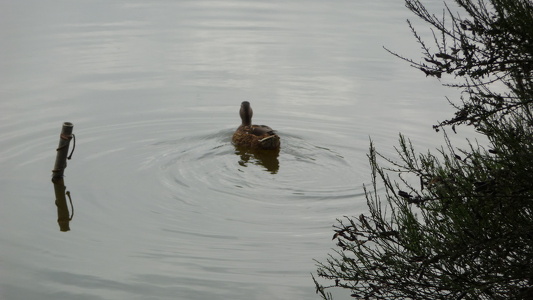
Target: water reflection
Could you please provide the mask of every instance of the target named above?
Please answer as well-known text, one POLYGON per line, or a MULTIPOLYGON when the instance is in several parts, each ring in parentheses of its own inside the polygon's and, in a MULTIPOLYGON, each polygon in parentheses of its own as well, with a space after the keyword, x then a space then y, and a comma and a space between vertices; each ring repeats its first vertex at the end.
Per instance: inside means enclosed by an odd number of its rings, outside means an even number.
POLYGON ((403 54, 414 53, 403 51, 413 41, 399 1, 336 1, 335 6, 323 1, 259 1, 112 1, 103 11, 100 1, 6 1, 1 20, 2 54, 0 78, 0 112, 0 163, 4 170, 0 186, 4 214, 0 216, 1 271, 0 298, 39 299, 251 299, 313 299, 314 289, 308 273, 313 270, 313 258, 320 258, 331 246, 329 236, 331 224, 337 217, 348 213, 357 215, 366 209, 362 183, 369 178, 366 155, 369 134, 386 155, 399 130, 429 145, 431 139, 419 125, 431 124, 441 109, 442 94, 434 93, 434 85, 423 84, 404 70, 409 67, 385 53, 383 44, 403 54), (230 138, 239 124, 238 99, 255 99, 256 121, 278 128, 283 140, 281 153, 262 153, 232 147, 230 138), (64 116, 80 127, 76 163, 69 163, 63 185, 54 186, 58 196, 50 196, 49 170, 55 156, 56 124, 64 116), (91 202, 82 201, 83 211, 92 218, 77 218, 75 227, 84 234, 49 236, 56 227, 39 215, 47 209, 57 210, 60 230, 69 230, 73 211, 65 194, 75 184, 74 199, 91 198, 91 202), (71 263, 74 256, 81 256, 74 274, 71 263), (29 216, 25 222, 20 223, 20 216, 29 216))
POLYGON ((70 227, 69 224, 72 219, 74 214, 74 210, 70 193, 70 191, 66 191, 66 187, 64 183, 64 178, 53 178, 52 181, 54 185, 55 201, 57 208, 57 214, 58 218, 57 221, 62 232, 70 231, 70 227), (72 213, 70 213, 68 208, 66 196, 68 196, 72 210, 72 213))
POLYGON ((266 171, 270 172, 272 174, 276 174, 279 169, 279 161, 278 159, 280 150, 259 150, 251 149, 244 147, 234 145, 235 149, 235 154, 240 157, 239 164, 244 167, 251 163, 257 165, 264 167, 266 171))

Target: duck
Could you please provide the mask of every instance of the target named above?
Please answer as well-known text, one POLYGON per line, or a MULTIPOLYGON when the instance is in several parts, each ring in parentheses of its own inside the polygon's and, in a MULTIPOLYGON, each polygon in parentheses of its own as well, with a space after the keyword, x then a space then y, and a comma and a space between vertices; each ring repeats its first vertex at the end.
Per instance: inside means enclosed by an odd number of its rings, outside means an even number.
POLYGON ((248 101, 242 101, 239 113, 242 122, 233 135, 232 140, 234 145, 247 148, 254 150, 279 150, 280 146, 280 138, 273 129, 265 125, 252 125, 252 121, 253 111, 248 101))

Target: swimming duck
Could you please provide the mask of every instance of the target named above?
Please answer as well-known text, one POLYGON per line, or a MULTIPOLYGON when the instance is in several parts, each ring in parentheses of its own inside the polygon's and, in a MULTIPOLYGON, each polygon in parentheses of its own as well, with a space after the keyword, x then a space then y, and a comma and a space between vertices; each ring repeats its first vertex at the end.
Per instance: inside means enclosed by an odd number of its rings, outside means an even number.
POLYGON ((241 102, 240 113, 242 124, 237 129, 234 134, 232 140, 235 145, 254 149, 275 150, 280 148, 280 139, 273 129, 265 125, 252 125, 252 119, 253 111, 248 101, 241 102))

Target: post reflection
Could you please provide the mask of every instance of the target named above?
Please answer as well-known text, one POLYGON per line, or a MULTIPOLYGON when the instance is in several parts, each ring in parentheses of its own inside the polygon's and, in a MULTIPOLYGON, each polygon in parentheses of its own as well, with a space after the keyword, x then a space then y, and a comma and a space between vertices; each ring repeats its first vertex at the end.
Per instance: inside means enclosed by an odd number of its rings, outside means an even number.
POLYGON ((262 166, 267 171, 272 174, 276 174, 279 169, 279 161, 278 159, 280 150, 260 150, 250 149, 246 147, 235 146, 235 154, 240 157, 239 164, 245 167, 250 163, 262 166))
POLYGON ((69 191, 66 191, 66 187, 64 183, 64 179, 61 177, 59 178, 53 178, 52 181, 54 185, 55 199, 55 203, 57 207, 57 217, 58 215, 57 221, 62 232, 70 231, 70 227, 69 225, 74 213, 74 209, 72 204, 72 200, 69 191), (69 210, 67 203, 67 196, 68 196, 72 210, 72 215, 69 210))

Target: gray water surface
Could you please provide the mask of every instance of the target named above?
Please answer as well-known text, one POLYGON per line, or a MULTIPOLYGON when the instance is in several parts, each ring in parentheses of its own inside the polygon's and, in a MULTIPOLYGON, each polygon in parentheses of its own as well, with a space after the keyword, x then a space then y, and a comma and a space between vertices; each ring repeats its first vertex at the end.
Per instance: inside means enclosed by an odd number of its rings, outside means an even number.
POLYGON ((431 125, 450 116, 452 110, 443 98, 451 92, 386 52, 383 45, 414 58, 419 57, 419 49, 404 20, 412 17, 399 0, 365 1, 146 1, 9 1, 0 3, 0 167, 1 210, 0 217, 0 299, 311 299, 316 297, 310 274, 315 270, 313 259, 325 259, 333 246, 331 225, 344 215, 359 215, 367 210, 362 186, 371 182, 366 155, 371 137, 384 154, 393 155, 398 133, 403 132, 422 148, 441 144, 441 136, 432 131, 431 125), (50 179, 62 122, 73 122, 77 149, 65 172, 65 183, 72 196, 74 215, 68 232, 59 231, 53 186, 50 179), (273 127, 281 135, 282 148, 278 156, 263 157, 237 150, 231 143, 231 135, 239 124, 238 107, 243 100, 251 101, 255 122, 273 127))

